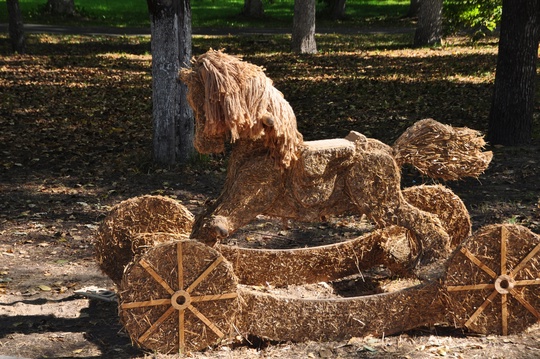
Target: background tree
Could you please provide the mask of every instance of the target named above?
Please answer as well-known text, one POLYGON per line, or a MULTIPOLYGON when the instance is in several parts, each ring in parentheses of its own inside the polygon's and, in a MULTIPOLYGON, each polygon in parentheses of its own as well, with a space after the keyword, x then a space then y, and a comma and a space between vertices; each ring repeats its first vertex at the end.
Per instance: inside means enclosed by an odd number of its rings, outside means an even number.
POLYGON ((419 9, 421 0, 410 0, 410 3, 408 11, 405 16, 405 17, 410 18, 414 18, 418 16, 419 9))
POLYGON ((75 5, 74 0, 47 0, 45 8, 47 12, 54 14, 61 15, 75 15, 76 11, 75 10, 75 5))
POLYGON ((540 36, 540 0, 503 0, 502 7, 502 15, 494 92, 488 122, 488 140, 493 144, 514 145, 525 144, 531 141, 537 68, 538 50, 540 36))
POLYGON ((259 18, 264 16, 264 8, 262 0, 244 0, 244 5, 243 9, 242 14, 249 17, 259 18))
POLYGON ((440 45, 442 38, 442 18, 443 0, 420 0, 420 5, 418 11, 418 18, 417 27, 415 33, 413 46, 417 47, 440 45))
POLYGON ((315 36, 316 3, 316 0, 295 0, 294 4, 293 25, 292 34, 291 51, 298 53, 316 53, 317 51, 315 36))
POLYGON ((345 19, 346 15, 346 0, 323 0, 322 2, 324 5, 329 14, 330 18, 333 20, 340 20, 345 19))
POLYGON ((14 52, 21 54, 25 52, 25 38, 22 17, 18 0, 7 0, 7 8, 9 20, 9 31, 10 41, 14 52))
POLYGON ((192 157, 194 151, 193 142, 193 115, 187 101, 186 94, 186 86, 178 80, 178 74, 181 66, 189 66, 189 60, 191 56, 191 12, 189 0, 176 1, 172 0, 147 0, 151 21, 152 82, 153 92, 153 158, 156 163, 171 165, 179 162, 183 163, 192 157))

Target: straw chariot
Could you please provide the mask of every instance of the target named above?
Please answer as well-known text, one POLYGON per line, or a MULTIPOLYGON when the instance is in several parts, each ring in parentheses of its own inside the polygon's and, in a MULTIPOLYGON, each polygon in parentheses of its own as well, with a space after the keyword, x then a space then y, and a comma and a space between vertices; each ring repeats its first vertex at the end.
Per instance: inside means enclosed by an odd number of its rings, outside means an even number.
POLYGON ((226 179, 221 195, 198 218, 177 201, 162 196, 145 196, 129 199, 115 206, 101 225, 96 238, 96 257, 101 268, 118 286, 120 318, 133 341, 146 349, 165 353, 197 351, 248 334, 279 341, 338 340, 367 335, 388 335, 434 323, 446 323, 480 333, 509 334, 521 332, 540 320, 540 237, 522 226, 508 224, 487 226, 472 234, 469 214, 461 200, 449 189, 440 185, 401 188, 400 166, 409 163, 428 176, 452 181, 467 176, 478 177, 489 165, 493 154, 483 151, 485 143, 479 133, 467 128, 453 128, 430 119, 416 122, 391 146, 353 131, 343 139, 305 141, 298 131, 293 110, 261 68, 219 51, 210 51, 193 60, 192 68, 180 74, 189 87, 188 98, 196 116, 196 148, 203 153, 223 152, 226 140, 233 144, 226 179), (352 240, 320 246, 290 249, 251 249, 221 243, 260 215, 300 221, 314 221, 348 212, 367 216, 377 228, 352 240), (275 288, 336 280, 368 270, 381 265, 400 277, 417 278, 416 284, 393 292, 346 298, 299 298, 259 289, 263 286, 275 288))

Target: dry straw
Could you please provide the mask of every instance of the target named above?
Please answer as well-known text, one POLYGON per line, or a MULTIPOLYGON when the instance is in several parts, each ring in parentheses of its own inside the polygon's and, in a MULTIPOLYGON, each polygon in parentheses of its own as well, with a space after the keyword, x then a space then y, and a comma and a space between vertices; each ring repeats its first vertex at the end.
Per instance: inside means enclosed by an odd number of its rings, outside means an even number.
POLYGON ((456 250, 448 262, 442 293, 447 311, 448 322, 460 327, 466 327, 477 333, 506 335, 519 333, 540 320, 540 237, 523 226, 504 224, 483 227, 473 235, 456 250))
POLYGON ((223 140, 228 137, 232 143, 240 139, 263 140, 264 146, 268 148, 277 165, 285 168, 297 159, 297 153, 303 142, 302 135, 297 131, 295 114, 281 92, 276 89, 261 67, 243 61, 238 58, 219 51, 210 50, 192 61, 192 69, 183 69, 179 77, 189 86, 188 100, 193 109, 197 118, 197 130, 195 145, 200 152, 219 152, 223 150, 223 140))
POLYGON ((110 277, 117 285, 120 281, 125 267, 135 256, 167 238, 143 235, 147 233, 170 233, 180 236, 188 236, 191 230, 194 219, 192 213, 179 203, 171 198, 160 196, 142 196, 126 200, 114 206, 110 212, 100 225, 95 240, 95 253, 97 261, 102 271, 110 277))
POLYGON ((120 299, 119 312, 122 323, 134 342, 144 348, 162 353, 184 353, 201 350, 234 337, 234 325, 239 307, 237 289, 237 280, 229 263, 215 250, 199 242, 187 240, 175 241, 175 236, 168 235, 169 241, 151 248, 142 256, 136 258, 127 268, 119 290, 120 299))
POLYGON ((432 119, 426 119, 417 122, 406 130, 398 139, 393 146, 396 162, 400 165, 407 163, 412 164, 422 173, 432 178, 437 178, 445 180, 455 180, 465 177, 477 177, 483 173, 489 164, 493 156, 492 152, 482 152, 486 144, 481 134, 477 131, 467 128, 456 128, 442 124, 432 119))

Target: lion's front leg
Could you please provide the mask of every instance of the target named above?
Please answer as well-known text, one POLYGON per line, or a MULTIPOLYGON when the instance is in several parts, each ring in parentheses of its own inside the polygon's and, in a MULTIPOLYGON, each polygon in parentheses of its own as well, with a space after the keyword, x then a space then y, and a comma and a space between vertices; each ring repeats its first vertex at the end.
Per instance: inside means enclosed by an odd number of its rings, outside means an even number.
POLYGON ((219 197, 195 222, 191 237, 212 246, 219 240, 227 237, 240 228, 250 223, 256 216, 265 212, 275 201, 282 192, 283 184, 282 172, 274 167, 272 162, 265 156, 256 156, 239 161, 232 156, 224 188, 219 197))

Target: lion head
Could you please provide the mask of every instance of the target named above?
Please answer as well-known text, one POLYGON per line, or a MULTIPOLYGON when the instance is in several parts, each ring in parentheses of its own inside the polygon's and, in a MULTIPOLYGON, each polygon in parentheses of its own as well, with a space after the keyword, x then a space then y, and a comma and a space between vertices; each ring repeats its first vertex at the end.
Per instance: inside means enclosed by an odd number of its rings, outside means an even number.
POLYGON ((255 141, 260 140, 263 145, 269 149, 270 154, 279 166, 288 167, 296 159, 303 141, 302 135, 297 129, 295 114, 281 92, 276 89, 261 67, 243 61, 237 57, 225 54, 221 51, 209 50, 208 52, 192 60, 192 68, 181 70, 180 78, 188 85, 188 100, 194 111, 196 123, 195 146, 199 152, 206 153, 223 152, 224 142, 228 138, 232 143, 242 138, 255 141))

